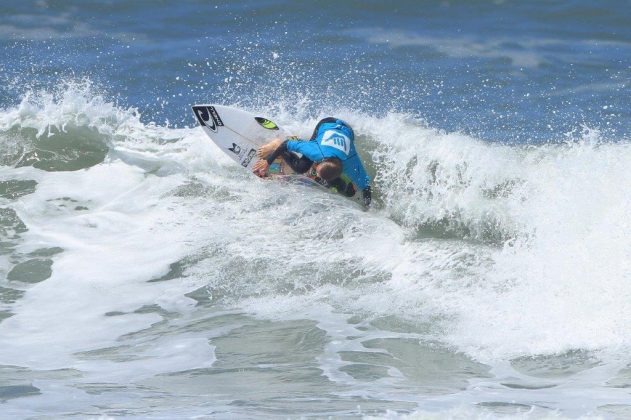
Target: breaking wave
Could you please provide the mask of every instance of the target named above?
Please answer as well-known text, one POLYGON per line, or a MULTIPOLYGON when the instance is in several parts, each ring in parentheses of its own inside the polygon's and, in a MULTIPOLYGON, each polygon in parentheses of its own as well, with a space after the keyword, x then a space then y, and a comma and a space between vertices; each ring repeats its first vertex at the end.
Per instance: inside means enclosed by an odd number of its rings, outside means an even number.
MULTIPOLYGON (((138 110, 118 106, 87 82, 63 84, 56 92, 29 92, 16 107, 0 110, 0 134, 4 180, 29 182, 27 192, 5 196, 5 206, 30 235, 44 235, 52 246, 75 250, 72 258, 89 258, 94 237, 75 225, 77 239, 70 240, 46 233, 34 221, 50 213, 53 200, 68 196, 77 202, 74 217, 107 237, 129 244, 127 263, 145 258, 134 246, 148 241, 167 224, 169 233, 158 241, 178 240, 187 245, 158 261, 149 257, 136 276, 144 282, 184 278, 178 293, 186 299, 243 308, 265 317, 307 313, 317 303, 337 312, 355 311, 373 317, 390 315, 435 324, 428 334, 478 359, 516 357, 581 349, 612 349, 629 346, 630 319, 621 315, 631 310, 631 239, 628 234, 631 209, 630 142, 604 142, 596 129, 587 129, 556 144, 525 146, 486 142, 460 133, 448 133, 426 126, 419 117, 393 112, 378 117, 350 110, 327 110, 351 123, 358 134, 358 147, 375 182, 375 209, 365 213, 339 197, 256 180, 239 170, 194 127, 177 129, 144 121, 138 110), (149 216, 148 226, 120 219, 135 214, 149 216), (73 172, 67 177, 48 178, 46 172, 73 172), (308 261, 285 260, 296 253, 310 256, 308 261), (18 204, 17 197, 28 197, 29 209, 18 204), (279 276, 279 264, 289 273, 279 276), (114 180, 123 190, 111 187, 114 180), (112 213, 101 213, 112 205, 112 213)), ((299 111, 271 114, 278 123, 299 135, 306 136, 320 116, 304 116, 299 111)), ((108 249, 87 273, 116 263, 120 250, 108 249)), ((63 233, 70 221, 49 222, 47 229, 63 233)), ((67 267, 80 277, 82 267, 67 267)), ((152 283, 136 283, 139 291, 152 283)), ((52 267, 63 274, 63 263, 52 267)), ((67 263, 62 253, 52 257, 67 263)))

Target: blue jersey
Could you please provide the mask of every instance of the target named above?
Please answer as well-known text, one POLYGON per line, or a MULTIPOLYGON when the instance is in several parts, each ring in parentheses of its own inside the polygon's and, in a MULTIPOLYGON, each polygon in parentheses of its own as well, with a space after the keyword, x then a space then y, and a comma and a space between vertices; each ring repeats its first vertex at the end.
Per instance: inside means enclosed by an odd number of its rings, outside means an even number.
POLYGON ((363 190, 369 186, 370 180, 355 149, 353 132, 342 120, 337 120, 336 122, 324 123, 320 125, 315 139, 309 141, 293 140, 289 140, 287 144, 287 150, 301 154, 310 160, 316 163, 328 158, 337 158, 341 160, 343 165, 343 174, 347 176, 359 189, 363 190))

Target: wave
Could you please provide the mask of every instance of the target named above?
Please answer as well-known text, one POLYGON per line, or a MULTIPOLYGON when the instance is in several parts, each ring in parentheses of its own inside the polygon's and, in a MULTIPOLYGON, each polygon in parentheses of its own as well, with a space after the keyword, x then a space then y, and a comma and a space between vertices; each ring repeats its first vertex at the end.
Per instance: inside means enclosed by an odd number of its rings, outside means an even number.
MULTIPOLYGON (((346 109, 327 109, 315 116, 280 107, 272 118, 292 132, 307 137, 320 116, 336 115, 350 122, 358 136, 358 148, 375 180, 375 210, 363 213, 341 198, 326 194, 305 194, 304 189, 253 180, 211 145, 199 128, 174 128, 144 122, 137 109, 119 107, 87 82, 66 83, 54 92, 30 92, 14 107, 0 110, 0 134, 5 178, 44 180, 42 173, 15 171, 23 165, 54 172, 104 167, 85 175, 104 191, 77 190, 80 210, 79 220, 100 220, 105 237, 116 218, 109 214, 88 216, 84 213, 114 201, 133 212, 158 212, 160 223, 169 223, 178 238, 188 235, 191 249, 163 261, 163 274, 155 263, 147 280, 162 283, 178 278, 194 279, 183 291, 199 302, 240 306, 267 316, 281 312, 291 317, 310 305, 325 303, 336 311, 362 313, 369 317, 393 316, 436 323, 431 335, 477 358, 514 357, 582 348, 591 350, 629 346, 629 322, 625 316, 631 300, 631 242, 627 218, 631 211, 630 143, 622 138, 614 143, 602 141, 597 130, 584 129, 580 135, 558 144, 526 146, 491 143, 459 133, 448 133, 428 126, 415 116, 393 112, 377 116, 346 109), (278 259, 296 252, 309 256, 309 261, 284 261, 286 276, 278 276, 278 259), (147 186, 138 173, 174 178, 160 188, 147 186), (128 188, 128 195, 122 195, 110 184, 113 177, 128 188), (140 187, 145 201, 134 202, 140 187), (152 206, 164 206, 162 214, 152 206), (119 171, 117 178, 107 171, 119 171)), ((43 216, 55 202, 57 191, 50 180, 46 194, 29 183, 27 194, 41 194, 43 216)), ((144 243, 148 238, 140 236, 129 243, 144 243)), ((72 186, 70 178, 58 178, 72 186)), ((120 253, 112 251, 112 262, 120 253)))
MULTIPOLYGON (((614 143, 602 141, 598 131, 584 128, 577 138, 567 138, 563 143, 532 146, 492 144, 457 133, 447 133, 427 127, 405 116, 390 115, 378 122, 360 118, 358 131, 368 133, 376 144, 372 154, 377 172, 376 182, 386 211, 392 219, 413 231, 412 239, 421 236, 456 237, 492 246, 488 253, 477 251, 478 260, 469 265, 469 272, 457 280, 443 281, 429 286, 421 280, 424 298, 440 301, 436 313, 452 315, 457 321, 449 325, 449 340, 458 348, 478 357, 501 357, 562 352, 577 348, 610 349, 631 344, 622 332, 631 326, 622 314, 629 312, 631 268, 627 263, 631 254, 628 220, 631 209, 631 178, 627 169, 631 158, 631 144, 623 138, 614 143)), ((415 276, 412 268, 403 282, 408 285, 415 276)), ((463 249, 472 247, 461 242, 463 249)))
POLYGON ((511 145, 486 142, 460 133, 449 133, 426 126, 421 120, 405 114, 389 113, 381 117, 343 111, 338 115, 351 123, 359 135, 359 148, 374 175, 378 202, 384 215, 402 227, 406 239, 402 245, 380 236, 365 240, 388 243, 371 255, 368 261, 383 268, 381 279, 386 278, 386 285, 363 289, 361 293, 342 294, 339 304, 360 311, 364 308, 379 316, 394 314, 417 320, 441 320, 433 334, 478 359, 509 358, 525 355, 561 353, 575 349, 597 350, 627 348, 631 343, 622 331, 631 327, 623 314, 629 311, 631 268, 628 264, 631 248, 627 218, 631 211, 631 179, 627 167, 631 157, 631 143, 626 139, 609 142, 603 140, 598 130, 585 127, 575 136, 568 136, 558 143, 539 145, 511 145))

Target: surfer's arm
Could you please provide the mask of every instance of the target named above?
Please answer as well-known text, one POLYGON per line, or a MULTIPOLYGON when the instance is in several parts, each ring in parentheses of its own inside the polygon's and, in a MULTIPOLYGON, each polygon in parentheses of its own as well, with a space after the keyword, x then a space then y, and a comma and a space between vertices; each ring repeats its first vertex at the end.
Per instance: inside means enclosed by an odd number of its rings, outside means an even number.
POLYGON ((283 158, 293 171, 297 173, 302 174, 308 171, 312 165, 313 161, 304 156, 299 158, 294 154, 289 152, 289 142, 293 142, 295 140, 286 140, 278 146, 276 150, 269 155, 266 160, 270 166, 279 156, 283 158))
POLYGON ((294 140, 286 140, 280 143, 274 151, 268 154, 268 150, 263 150, 269 145, 280 142, 280 138, 271 142, 261 148, 257 154, 260 157, 267 156, 254 164, 253 168, 253 172, 258 176, 262 177, 266 175, 269 167, 278 157, 282 157, 294 172, 301 174, 305 173, 311 168, 313 161, 304 156, 298 157, 294 154, 289 152, 288 145, 289 142, 294 142, 294 140))
POLYGON ((308 159, 313 162, 320 162, 327 157, 323 155, 319 145, 313 141, 289 140, 287 142, 287 151, 291 152, 300 153, 304 158, 308 159))
POLYGON ((344 173, 356 184, 359 189, 364 190, 370 186, 370 179, 365 170, 358 155, 356 155, 344 161, 344 173))
POLYGON ((270 142, 262 146, 257 150, 257 156, 261 159, 253 165, 253 171, 257 176, 262 177, 266 176, 269 167, 277 157, 287 150, 287 140, 281 142, 281 139, 275 139, 270 142))

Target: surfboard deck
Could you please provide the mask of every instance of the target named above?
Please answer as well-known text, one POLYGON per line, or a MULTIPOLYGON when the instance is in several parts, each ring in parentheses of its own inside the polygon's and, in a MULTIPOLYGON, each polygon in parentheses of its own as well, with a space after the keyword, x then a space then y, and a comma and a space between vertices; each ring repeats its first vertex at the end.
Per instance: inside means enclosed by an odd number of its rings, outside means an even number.
MULTIPOLYGON (((220 105, 206 104, 192 106, 193 112, 198 122, 208 137, 228 156, 246 170, 251 171, 254 164, 257 160, 256 153, 258 148, 276 138, 284 139, 288 137, 288 133, 271 120, 236 108, 220 105)), ((303 183, 325 189, 328 189, 316 180, 315 171, 312 169, 305 174, 296 174, 283 159, 279 158, 270 166, 269 177, 303 183)), ((361 203, 361 194, 356 192, 353 197, 344 196, 361 203)))

